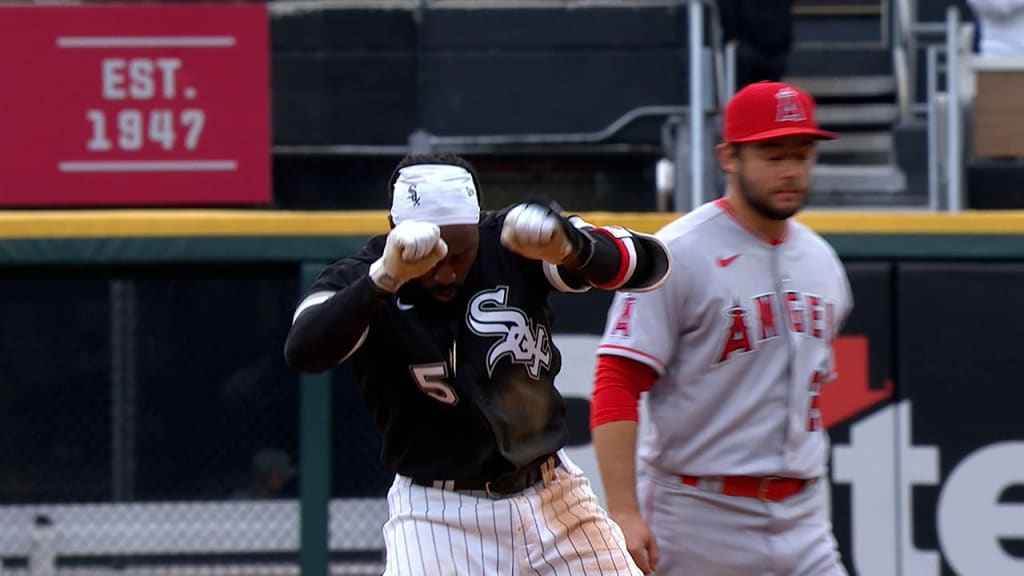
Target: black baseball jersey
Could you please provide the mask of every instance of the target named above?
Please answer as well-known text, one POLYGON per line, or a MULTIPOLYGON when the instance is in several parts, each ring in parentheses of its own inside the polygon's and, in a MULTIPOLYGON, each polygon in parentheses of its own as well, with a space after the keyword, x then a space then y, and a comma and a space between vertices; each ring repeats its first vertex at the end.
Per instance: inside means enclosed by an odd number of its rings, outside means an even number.
MULTIPOLYGON (((552 289, 540 262, 526 259, 502 247, 499 238, 504 211, 485 215, 479 226, 479 253, 456 299, 445 304, 434 300, 413 280, 381 302, 355 350, 348 358, 366 403, 373 410, 383 438, 383 462, 393 471, 408 476, 438 479, 469 479, 492 478, 542 459, 562 447, 566 438, 563 401, 553 382, 561 367, 561 357, 551 338, 551 316, 546 298, 552 289)), ((346 297, 345 288, 366 279, 370 264, 382 255, 387 236, 373 237, 359 253, 326 267, 310 292, 338 292, 334 297, 346 297)))

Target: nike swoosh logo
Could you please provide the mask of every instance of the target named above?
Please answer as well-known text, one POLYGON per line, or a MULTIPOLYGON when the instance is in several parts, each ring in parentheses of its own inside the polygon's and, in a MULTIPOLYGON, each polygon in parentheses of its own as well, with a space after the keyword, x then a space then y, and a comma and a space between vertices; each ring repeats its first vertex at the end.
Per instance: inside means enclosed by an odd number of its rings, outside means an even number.
POLYGON ((400 298, 396 298, 396 305, 398 309, 402 311, 406 311, 410 310, 414 308, 414 304, 406 304, 401 301, 400 298))
POLYGON ((737 253, 732 255, 724 257, 717 257, 716 261, 719 267, 727 267, 741 255, 737 253))

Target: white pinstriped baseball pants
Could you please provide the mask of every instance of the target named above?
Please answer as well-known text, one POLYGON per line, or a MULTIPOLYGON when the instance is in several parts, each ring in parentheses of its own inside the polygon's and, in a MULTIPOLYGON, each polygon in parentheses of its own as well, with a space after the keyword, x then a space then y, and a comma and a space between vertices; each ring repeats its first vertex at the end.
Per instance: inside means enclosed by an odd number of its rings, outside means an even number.
POLYGON ((397 476, 388 494, 390 517, 383 529, 387 553, 385 576, 528 576, 585 576, 642 575, 627 552, 621 531, 600 506, 582 471, 561 452, 562 465, 556 468, 552 482, 542 482, 515 495, 499 499, 488 498, 484 492, 452 491, 414 485, 408 477, 397 476))

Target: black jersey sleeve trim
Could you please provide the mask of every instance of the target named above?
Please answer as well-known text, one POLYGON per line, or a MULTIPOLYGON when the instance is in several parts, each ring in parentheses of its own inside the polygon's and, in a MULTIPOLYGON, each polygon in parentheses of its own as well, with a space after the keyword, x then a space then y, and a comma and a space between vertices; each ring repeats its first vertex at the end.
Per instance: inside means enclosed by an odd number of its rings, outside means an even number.
POLYGON ((606 290, 620 290, 645 291, 654 289, 664 282, 671 270, 671 258, 667 248, 659 239, 618 226, 596 227, 573 215, 567 221, 566 231, 574 248, 574 254, 570 262, 561 266, 570 273, 581 277, 592 286, 606 290))

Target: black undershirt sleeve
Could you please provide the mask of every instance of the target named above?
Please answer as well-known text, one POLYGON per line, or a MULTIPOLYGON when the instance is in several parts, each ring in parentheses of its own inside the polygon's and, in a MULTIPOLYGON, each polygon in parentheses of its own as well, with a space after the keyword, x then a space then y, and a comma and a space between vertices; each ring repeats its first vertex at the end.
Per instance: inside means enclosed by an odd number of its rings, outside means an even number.
POLYGON ((387 294, 378 290, 366 274, 337 292, 324 302, 310 307, 302 312, 294 322, 289 332, 285 345, 285 357, 289 366, 303 372, 319 373, 337 364, 353 352, 387 294))

